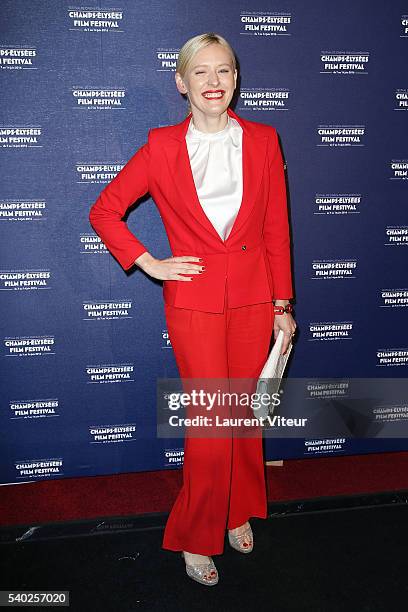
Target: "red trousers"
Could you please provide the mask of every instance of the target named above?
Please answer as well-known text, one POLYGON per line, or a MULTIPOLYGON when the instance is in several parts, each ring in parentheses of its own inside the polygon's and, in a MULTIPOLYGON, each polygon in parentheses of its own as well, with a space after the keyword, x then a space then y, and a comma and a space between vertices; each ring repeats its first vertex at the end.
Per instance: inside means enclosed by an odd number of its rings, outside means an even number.
MULTIPOLYGON (((164 533, 162 548, 177 551, 183 550, 201 555, 214 555, 223 553, 226 529, 233 529, 243 524, 252 516, 267 518, 267 503, 261 426, 256 435, 251 437, 214 437, 206 438, 184 437, 183 484, 168 518, 164 533)), ((273 329, 273 303, 269 302, 229 309, 226 303, 223 313, 204 312, 176 307, 165 304, 165 313, 169 336, 181 378, 241 378, 254 379, 258 378, 267 356, 273 329)))

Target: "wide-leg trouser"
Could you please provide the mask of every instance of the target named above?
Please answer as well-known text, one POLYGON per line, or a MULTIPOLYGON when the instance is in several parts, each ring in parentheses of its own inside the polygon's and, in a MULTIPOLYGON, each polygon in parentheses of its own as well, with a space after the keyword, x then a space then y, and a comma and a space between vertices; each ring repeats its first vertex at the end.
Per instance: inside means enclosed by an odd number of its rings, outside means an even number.
MULTIPOLYGON (((261 427, 250 437, 223 437, 213 436, 208 438, 184 437, 183 484, 167 520, 162 544, 163 548, 176 551, 184 550, 195 554, 214 555, 223 553, 226 529, 233 529, 243 524, 252 516, 267 518, 267 503, 261 427)), ((229 309, 226 302, 223 313, 212 313, 180 308, 165 304, 165 313, 169 336, 181 378, 237 378, 254 379, 258 378, 267 356, 273 329, 273 303, 269 302, 229 309)))

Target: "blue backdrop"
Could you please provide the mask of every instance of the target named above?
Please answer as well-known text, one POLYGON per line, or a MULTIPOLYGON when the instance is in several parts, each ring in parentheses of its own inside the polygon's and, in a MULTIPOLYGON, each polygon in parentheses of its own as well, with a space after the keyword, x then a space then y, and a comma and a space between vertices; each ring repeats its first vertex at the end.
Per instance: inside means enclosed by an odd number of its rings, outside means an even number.
MULTIPOLYGON (((408 18, 403 0, 346 2, 286 0, 249 3, 188 0, 106 3, 87 1, 85 8, 74 2, 43 0, 3 0, 0 50, 1 96, 0 152, 2 185, 0 194, 2 385, 0 420, 0 483, 180 467, 183 459, 183 441, 156 438, 156 380, 178 374, 167 335, 160 284, 137 270, 126 274, 97 238, 88 221, 88 211, 102 189, 146 140, 148 128, 176 123, 186 116, 185 102, 175 88, 174 73, 178 50, 188 37, 213 30, 228 38, 237 53, 240 69, 240 92, 233 110, 248 119, 276 126, 286 161, 293 251, 296 318, 300 330, 288 374, 299 377, 406 377, 408 358, 406 323, 408 296, 406 275, 408 234, 407 199, 408 154, 407 141, 408 82, 407 73, 408 18)), ((408 448, 405 439, 297 440, 266 440, 266 459, 399 450, 408 448)), ((146 195, 128 217, 128 225, 156 257, 169 257, 169 246, 155 203, 146 195)))

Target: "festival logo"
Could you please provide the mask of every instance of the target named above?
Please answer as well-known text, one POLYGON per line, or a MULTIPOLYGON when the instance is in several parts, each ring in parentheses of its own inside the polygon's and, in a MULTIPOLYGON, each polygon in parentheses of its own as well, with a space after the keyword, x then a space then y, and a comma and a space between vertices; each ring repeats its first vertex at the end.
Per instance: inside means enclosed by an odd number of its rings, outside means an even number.
POLYGON ((26 269, 24 270, 6 270, 0 271, 0 290, 7 291, 24 290, 51 289, 50 283, 51 274, 50 270, 36 270, 26 269))
POLYGON ((364 125, 322 125, 317 126, 317 146, 324 147, 360 147, 364 146, 364 138, 366 129, 364 125))
POLYGON ((238 110, 241 111, 282 111, 289 110, 289 100, 290 90, 286 88, 261 88, 241 88, 240 93, 238 110))
POLYGON ((123 25, 123 10, 116 8, 112 9, 95 7, 89 8, 78 7, 74 8, 70 7, 68 10, 69 30, 73 31, 92 32, 98 32, 102 33, 109 32, 121 33, 124 32, 123 25))
POLYGON ((395 91, 394 98, 394 110, 401 111, 407 111, 408 109, 408 90, 406 89, 398 89, 395 91))
POLYGON ((86 110, 121 110, 126 108, 125 104, 126 100, 127 90, 123 88, 84 88, 72 87, 71 92, 74 102, 74 108, 78 108, 86 110))
POLYGON ((8 126, 4 125, 0 127, 0 146, 4 148, 37 148, 42 147, 42 130, 41 126, 8 126))
POLYGON ((102 444, 113 443, 113 444, 136 441, 136 423, 131 423, 127 424, 101 425, 94 426, 90 426, 88 430, 90 440, 90 444, 102 444))
POLYGON ((338 340, 348 340, 352 339, 353 321, 345 321, 343 322, 317 322, 309 323, 309 341, 338 340))
POLYGON ((53 476, 61 476, 64 474, 63 469, 63 458, 45 458, 43 459, 33 459, 18 461, 15 462, 16 476, 17 480, 39 478, 44 479, 53 476))
POLYGON ((184 450, 181 448, 177 449, 164 449, 163 454, 164 452, 164 459, 162 464, 164 468, 169 467, 173 468, 174 467, 182 467, 184 460, 184 450))
POLYGON ((36 64, 37 56, 37 52, 36 47, 12 46, 8 47, 4 46, 0 46, 0 70, 37 70, 36 64))
POLYGON ((349 278, 355 278, 355 274, 357 266, 357 259, 345 259, 333 260, 329 259, 327 260, 312 260, 312 279, 322 279, 326 280, 330 279, 349 278))
POLYGON ((304 442, 305 449, 303 454, 305 455, 333 454, 343 452, 345 451, 346 439, 342 438, 327 439, 323 438, 324 439, 306 440, 304 442))
POLYGON ((93 233, 80 233, 80 254, 92 254, 96 253, 101 254, 105 254, 109 252, 107 248, 99 236, 93 233))
POLYGON ((408 404, 395 404, 393 405, 383 405, 373 408, 373 421, 383 423, 391 423, 403 421, 408 419, 408 404))
POLYGON ((90 365, 86 366, 86 370, 87 384, 95 384, 118 383, 134 382, 134 363, 125 363, 123 364, 112 364, 90 365))
POLYGON ((53 398, 51 399, 18 400, 13 400, 9 402, 10 414, 10 420, 23 419, 36 419, 41 418, 56 417, 60 416, 58 399, 53 398))
POLYGON ((50 335, 48 336, 44 335, 42 336, 25 336, 5 337, 3 341, 5 350, 5 356, 18 357, 40 356, 49 355, 55 355, 55 337, 50 335))
POLYGON ((124 163, 77 163, 75 166, 77 180, 76 181, 77 184, 107 184, 113 180, 120 170, 124 167, 124 163))
POLYGON ((361 194, 345 194, 330 193, 326 194, 315 194, 315 206, 314 215, 339 215, 360 214, 360 207, 362 196, 361 194))
POLYGON ((85 316, 82 320, 87 321, 123 319, 129 319, 133 317, 130 313, 132 306, 132 300, 121 300, 119 301, 87 301, 83 302, 83 309, 85 316))
POLYGON ((393 180, 408 180, 408 159, 397 160, 399 159, 393 159, 390 163, 391 174, 390 179, 393 180))
POLYGON ((156 72, 175 72, 179 53, 179 49, 171 48, 163 48, 161 47, 156 50, 156 56, 157 64, 156 72))
POLYGON ((307 383, 307 399, 330 399, 338 397, 347 397, 349 390, 349 380, 323 381, 314 380, 307 383))
POLYGON ((385 348, 377 350, 377 361, 376 365, 381 367, 388 366, 404 366, 408 365, 408 348, 385 348))
POLYGON ((0 200, 0 221, 32 221, 47 219, 47 206, 45 200, 30 200, 10 199, 0 200))
POLYGON ((320 74, 368 74, 369 52, 332 52, 322 51, 320 55, 321 65, 320 74))
POLYGON ((292 17, 291 13, 283 12, 261 11, 241 11, 240 16, 240 20, 241 28, 239 33, 244 35, 261 36, 291 36, 291 31, 292 17))
POLYGON ((408 246, 408 226, 388 226, 385 229, 386 239, 385 246, 408 246))
POLYGON ((408 305, 408 288, 400 289, 394 289, 381 289, 380 294, 380 307, 384 308, 407 307, 408 305))

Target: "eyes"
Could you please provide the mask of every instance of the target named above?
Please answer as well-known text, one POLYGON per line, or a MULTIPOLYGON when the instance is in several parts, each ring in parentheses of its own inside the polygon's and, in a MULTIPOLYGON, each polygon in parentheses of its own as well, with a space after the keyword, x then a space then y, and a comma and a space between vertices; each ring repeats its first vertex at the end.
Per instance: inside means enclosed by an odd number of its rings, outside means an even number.
MULTIPOLYGON (((222 69, 221 68, 219 72, 223 72, 226 73, 230 72, 230 69, 226 68, 222 69)), ((199 75, 204 73, 206 72, 202 70, 200 71, 195 71, 194 73, 195 75, 199 75)))

